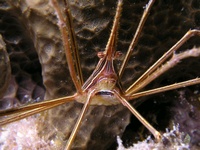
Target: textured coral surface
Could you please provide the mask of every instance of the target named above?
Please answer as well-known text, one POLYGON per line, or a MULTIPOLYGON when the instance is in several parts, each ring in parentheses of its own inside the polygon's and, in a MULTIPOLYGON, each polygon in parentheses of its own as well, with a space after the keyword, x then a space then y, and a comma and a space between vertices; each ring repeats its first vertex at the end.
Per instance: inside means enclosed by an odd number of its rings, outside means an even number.
MULTIPOLYGON (((21 1, 3 0, 0 3, 0 33, 4 42, 5 42, 10 61, 12 75, 7 90, 2 98, 0 102, 0 109, 4 109, 18 106, 24 104, 61 97, 75 93, 75 89, 70 77, 59 30, 57 25, 58 21, 54 9, 48 0, 39 0, 33 1, 25 0, 21 1)), ((200 0, 195 0, 175 1, 170 0, 166 1, 156 1, 147 20, 138 44, 135 49, 127 66, 121 80, 123 89, 129 87, 137 78, 172 46, 190 29, 200 29, 200 0)), ((69 136, 82 106, 83 105, 76 102, 72 102, 37 115, 26 120, 2 127, 0 135, 0 145, 2 149, 6 149, 17 148, 26 149, 31 147, 37 149, 44 148, 60 149, 65 145, 66 141, 69 136), (35 138, 30 139, 23 135, 19 128, 25 128, 33 132, 28 133, 35 138), (28 145, 32 142, 34 146, 28 145)), ((116 149, 116 139, 118 135, 121 136, 124 145, 128 146, 137 141, 145 139, 149 133, 126 108, 120 105, 106 107, 104 106, 91 106, 83 122, 73 146, 74 149, 116 149)), ((199 99, 200 95, 199 86, 197 85, 138 99, 137 108, 140 113, 159 131, 164 132, 167 127, 169 128, 172 121, 180 125, 180 130, 191 136, 190 145, 191 147, 200 145, 200 123, 199 112, 200 108, 199 99)), ((79 1, 69 0, 70 7, 72 14, 79 51, 84 80, 88 78, 94 69, 99 59, 97 56, 97 51, 103 51, 106 45, 112 24, 116 6, 116 1, 102 0, 103 1, 87 0, 79 1)), ((117 50, 121 51, 123 55, 115 64, 118 70, 133 36, 147 2, 146 0, 141 0, 131 1, 125 0, 120 23, 119 38, 117 45, 117 50)), ((151 83, 146 89, 150 89, 154 87, 158 87, 198 77, 200 76, 199 67, 200 67, 199 58, 190 58, 183 61, 178 65, 151 83)), ((200 38, 195 36, 180 48, 180 52, 196 45, 198 48, 200 38)), ((60 1, 60 8, 64 12, 63 3, 60 1)))

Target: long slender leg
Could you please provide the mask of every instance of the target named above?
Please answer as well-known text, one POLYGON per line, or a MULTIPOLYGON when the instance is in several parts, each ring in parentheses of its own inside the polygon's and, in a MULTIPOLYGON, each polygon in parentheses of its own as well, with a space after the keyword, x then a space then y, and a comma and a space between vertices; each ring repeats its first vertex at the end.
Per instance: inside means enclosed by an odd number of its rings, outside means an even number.
POLYGON ((70 136, 68 140, 66 145, 65 150, 70 150, 70 149, 75 138, 78 130, 81 124, 81 122, 89 106, 90 101, 92 96, 94 95, 95 91, 94 89, 93 91, 91 91, 88 95, 87 99, 84 105, 78 118, 76 123, 70 136))
POLYGON ((0 116, 2 116, 15 115, 16 113, 20 113, 31 110, 36 108, 48 106, 54 105, 58 104, 57 105, 72 101, 74 101, 76 97, 76 93, 75 95, 64 97, 50 100, 36 103, 27 105, 28 106, 23 106, 16 108, 9 109, 1 111, 0 112, 0 116))
POLYGON ((66 19, 68 20, 65 21, 67 25, 69 30, 70 30, 69 33, 71 44, 72 45, 71 48, 74 55, 74 60, 76 68, 77 73, 81 83, 82 86, 83 84, 83 77, 81 68, 80 63, 80 59, 79 55, 78 46, 76 40, 75 33, 73 25, 73 21, 69 7, 69 5, 67 1, 68 0, 64 1, 65 3, 66 9, 65 7, 66 17, 67 15, 66 19))
MULTIPOLYGON (((77 69, 78 70, 80 70, 80 68, 75 68, 76 64, 74 64, 74 60, 72 55, 71 52, 71 47, 72 47, 76 48, 74 44, 70 42, 69 37, 70 37, 68 31, 70 31, 70 26, 71 28, 70 22, 66 23, 63 15, 62 14, 61 10, 59 8, 59 4, 58 6, 57 0, 52 0, 52 4, 55 9, 57 16, 59 21, 58 22, 59 28, 62 36, 63 42, 64 47, 66 56, 69 69, 70 75, 76 88, 77 92, 78 93, 82 93, 82 86, 81 82, 79 78, 80 78, 83 76, 79 74, 77 76, 77 69)), ((82 71, 78 71, 80 74, 81 72, 82 71)), ((70 20, 69 17, 68 20, 70 20)), ((66 12, 68 12, 67 10, 66 12)), ((74 40, 73 38, 72 40, 74 40)))
POLYGON ((135 108, 132 108, 134 107, 130 104, 129 103, 126 99, 121 96, 116 92, 114 94, 118 97, 122 104, 127 107, 142 124, 153 134, 156 140, 156 141, 160 141, 161 139, 161 134, 152 126, 150 125, 152 124, 147 123, 149 122, 145 120, 139 113, 135 108))
POLYGON ((126 66, 131 55, 135 47, 138 42, 138 40, 141 34, 141 32, 143 28, 145 22, 147 18, 151 8, 152 7, 154 2, 156 1, 154 0, 150 0, 148 4, 147 4, 142 16, 142 17, 138 26, 135 34, 129 47, 123 62, 120 68, 119 73, 119 75, 120 79, 122 75, 126 66))
POLYGON ((137 98, 150 95, 163 92, 175 89, 182 88, 188 86, 199 84, 200 84, 200 78, 195 78, 197 79, 193 79, 186 81, 177 83, 166 86, 161 87, 145 91, 141 92, 135 93, 129 96, 125 96, 127 100, 135 100, 137 98))
MULTIPOLYGON (((179 48, 188 40, 192 37, 196 35, 200 36, 200 30, 189 30, 173 47, 169 50, 157 61, 146 71, 143 75, 128 88, 125 93, 127 94, 125 95, 129 95, 138 91, 144 87, 145 86, 139 86, 147 83, 147 84, 149 83, 148 79, 151 79, 148 77, 152 75, 150 74, 156 75, 152 73, 165 61, 179 48)), ((179 62, 174 61, 176 62, 172 62, 174 63, 173 66, 179 62)), ((164 68, 162 73, 166 71, 164 68)), ((188 57, 191 57, 189 54, 188 57)), ((192 56, 195 57, 197 56, 192 56)))
POLYGON ((36 108, 25 112, 24 113, 20 113, 16 114, 15 115, 8 118, 4 119, 0 121, 0 126, 1 126, 14 122, 30 116, 40 112, 43 111, 44 111, 53 107, 58 106, 56 105, 51 105, 53 106, 48 106, 36 108))
POLYGON ((1 116, 6 115, 11 115, 13 116, 0 120, 0 126, 13 122, 38 113, 54 107, 58 106, 67 102, 70 101, 74 100, 74 99, 76 95, 74 95, 72 96, 66 97, 52 100, 39 103, 30 105, 29 106, 19 107, 21 108, 12 109, 0 112, 0 114, 1 116))

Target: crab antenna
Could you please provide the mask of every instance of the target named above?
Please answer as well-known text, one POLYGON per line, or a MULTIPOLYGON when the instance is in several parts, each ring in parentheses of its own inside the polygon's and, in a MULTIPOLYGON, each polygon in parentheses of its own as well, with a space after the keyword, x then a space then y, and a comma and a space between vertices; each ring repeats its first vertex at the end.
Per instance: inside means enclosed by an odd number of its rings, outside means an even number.
POLYGON ((113 24, 111 32, 107 45, 106 44, 105 54, 108 60, 112 60, 110 59, 114 58, 115 52, 115 48, 117 36, 119 25, 119 21, 122 9, 122 0, 118 0, 118 4, 117 6, 116 13, 113 24))

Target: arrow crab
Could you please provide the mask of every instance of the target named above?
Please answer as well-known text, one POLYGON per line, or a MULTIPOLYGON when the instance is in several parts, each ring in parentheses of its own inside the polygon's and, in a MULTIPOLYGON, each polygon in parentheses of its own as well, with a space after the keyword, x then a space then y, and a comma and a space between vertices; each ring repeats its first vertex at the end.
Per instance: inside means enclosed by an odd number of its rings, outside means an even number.
MULTIPOLYGON (((51 97, 51 92, 47 91, 45 99, 52 99, 11 109, 7 109, 0 112, 1 116, 7 116, 0 121, 1 126, 27 117, 42 112, 38 120, 46 123, 41 123, 42 128, 39 132, 39 134, 44 134, 49 133, 48 140, 53 139, 59 143, 62 141, 66 144, 65 149, 68 150, 80 144, 81 139, 88 138, 86 133, 78 133, 83 123, 87 125, 87 120, 90 116, 86 114, 88 110, 91 114, 96 109, 98 110, 96 113, 97 114, 108 106, 117 105, 121 104, 120 108, 122 107, 126 108, 150 131, 153 135, 156 141, 162 141, 162 134, 158 131, 135 109, 134 105, 140 101, 138 98, 154 94, 176 89, 198 84, 200 83, 200 78, 196 78, 190 79, 172 84, 159 87, 148 90, 145 89, 150 83, 185 59, 191 57, 199 57, 200 53, 200 48, 196 47, 193 47, 185 51, 178 52, 179 48, 192 37, 200 35, 200 31, 196 29, 190 30, 156 61, 135 81, 127 87, 123 87, 122 79, 129 61, 130 61, 142 32, 143 27, 154 4, 155 0, 150 0, 148 4, 145 7, 144 12, 126 53, 123 51, 124 56, 122 61, 118 64, 116 63, 123 53, 117 50, 118 38, 118 32, 120 24, 120 18, 123 4, 122 0, 118 0, 118 1, 111 31, 105 49, 97 52, 99 59, 91 75, 85 80, 82 73, 81 59, 79 55, 81 55, 77 45, 72 16, 68 2, 61 2, 65 9, 61 9, 60 4, 55 0, 51 0, 51 5, 55 12, 54 17, 57 17, 57 24, 60 32, 69 71, 70 78, 71 78, 76 91, 72 95, 55 98, 51 97), (61 120, 66 123, 62 126, 62 132, 57 133, 63 135, 56 135, 50 131, 58 126, 59 126, 60 122, 56 122, 54 115, 58 115, 60 112, 64 116, 69 115, 62 112, 62 108, 59 112, 55 110, 57 106, 64 105, 67 103, 72 103, 79 106, 74 107, 75 111, 71 111, 67 121, 61 120), (50 129, 45 129, 48 125, 48 120, 54 120, 50 129), (95 107, 91 111, 89 107, 94 105, 95 107), (74 101, 75 101, 84 105, 75 104, 74 101), (55 111, 45 111, 54 108, 55 111), (75 118, 72 112, 77 113, 75 118), (98 105, 102 109, 97 109, 98 105), (48 119, 50 115, 52 119, 48 119), (86 116, 87 119, 83 118, 86 116)), ((44 81, 46 85, 51 84, 49 81, 44 81)), ((90 130, 85 128, 86 132, 90 134, 90 130)), ((64 109, 71 109, 72 106, 68 107, 64 109)), ((93 118, 99 117, 98 115, 94 115, 93 118)), ((58 49, 56 53, 60 53, 58 49)), ((45 60, 40 60, 44 63, 45 60)), ((121 130, 124 130, 124 125, 121 130)))

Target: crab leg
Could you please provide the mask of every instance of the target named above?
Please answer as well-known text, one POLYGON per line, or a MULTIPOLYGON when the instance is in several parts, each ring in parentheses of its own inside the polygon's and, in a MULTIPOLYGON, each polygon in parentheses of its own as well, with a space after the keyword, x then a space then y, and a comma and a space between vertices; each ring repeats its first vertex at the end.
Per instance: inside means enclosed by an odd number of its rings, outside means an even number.
POLYGON ((135 100, 137 98, 150 95, 163 92, 175 89, 182 88, 187 87, 185 86, 190 86, 198 84, 200 84, 200 78, 195 78, 197 79, 193 79, 186 81, 177 83, 165 86, 153 89, 141 92, 135 93, 129 96, 126 96, 126 99, 129 100, 135 100))
POLYGON ((80 63, 81 65, 80 60, 79 54, 78 47, 76 40, 75 33, 73 25, 73 21, 69 7, 69 3, 68 5, 67 1, 64 1, 66 7, 65 10, 66 14, 66 18, 67 20, 65 21, 69 30, 69 34, 70 38, 69 38, 71 42, 71 49, 74 55, 74 60, 76 68, 77 73, 81 83, 82 86, 83 84, 83 77, 81 68, 80 63))
MULTIPOLYGON (((192 56, 192 51, 193 50, 188 50, 188 54, 187 52, 182 55, 186 55, 183 58, 179 57, 172 57, 171 60, 162 66, 160 65, 165 61, 179 48, 188 40, 192 37, 196 35, 200 36, 200 30, 189 30, 173 47, 169 50, 156 62, 136 81, 125 91, 126 95, 130 95, 133 93, 135 93, 141 89, 146 85, 152 81, 153 79, 151 78, 155 78, 154 79, 156 78, 152 76, 154 76, 158 77, 161 74, 163 73, 170 68, 176 65, 179 61, 176 60, 180 59, 179 60, 189 57, 195 57, 199 56, 199 52, 197 51, 200 51, 198 48, 194 48, 193 51, 195 51, 194 53, 198 54, 196 55, 198 56, 192 56), (168 65, 171 63, 172 66, 168 65), (161 66, 160 69, 157 67, 161 66), (158 69, 157 70, 157 71, 154 70, 158 69), (159 73, 159 75, 158 74, 155 73, 159 73), (191 51, 191 53, 189 52, 191 51)), ((174 56, 178 56, 180 54, 174 54, 174 56)))
POLYGON ((55 9, 57 16, 59 21, 58 22, 59 28, 62 36, 63 42, 64 47, 67 60, 70 75, 76 88, 77 92, 78 93, 82 93, 82 84, 83 82, 79 59, 77 47, 75 41, 75 37, 74 32, 71 28, 72 24, 72 21, 69 9, 67 4, 66 3, 67 8, 66 12, 68 17, 66 21, 58 5, 57 0, 52 0, 52 4, 55 9), (75 58, 72 56, 72 52, 75 53, 75 58), (76 61, 75 65, 74 64, 76 61), (71 38, 73 39, 70 39, 71 38), (74 60, 75 59, 75 61, 74 60))
POLYGON ((149 122, 145 120, 140 114, 127 100, 121 96, 116 92, 114 94, 116 95, 122 104, 128 108, 141 123, 153 134, 156 140, 156 141, 160 141, 161 139, 161 135, 152 125, 148 123, 149 122))
POLYGON ((55 99, 38 103, 29 105, 30 106, 23 106, 19 108, 6 110, 0 112, 0 116, 11 115, 13 115, 12 116, 5 119, 0 120, 0 126, 13 122, 38 113, 43 111, 60 105, 73 100, 75 99, 76 95, 72 95, 74 96, 71 96, 55 99))
POLYGON ((89 105, 91 98, 96 92, 94 89, 93 91, 91 91, 88 95, 86 102, 85 102, 80 114, 79 115, 79 116, 76 123, 70 136, 68 140, 66 145, 65 150, 69 150, 70 149, 75 138, 79 128, 80 128, 81 122, 82 121, 85 114, 87 110, 90 105, 89 105))
POLYGON ((135 34, 129 47, 123 62, 120 68, 119 73, 119 77, 121 78, 125 68, 132 53, 135 47, 138 42, 138 40, 140 36, 145 22, 147 18, 151 8, 153 5, 155 1, 156 0, 150 0, 148 4, 147 4, 142 16, 142 17, 138 26, 135 34))

